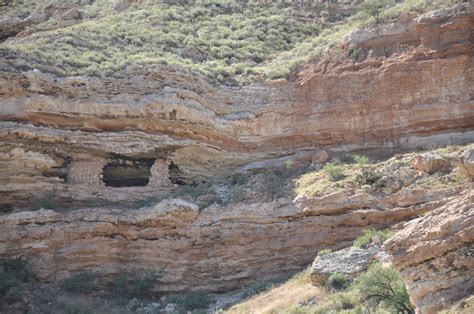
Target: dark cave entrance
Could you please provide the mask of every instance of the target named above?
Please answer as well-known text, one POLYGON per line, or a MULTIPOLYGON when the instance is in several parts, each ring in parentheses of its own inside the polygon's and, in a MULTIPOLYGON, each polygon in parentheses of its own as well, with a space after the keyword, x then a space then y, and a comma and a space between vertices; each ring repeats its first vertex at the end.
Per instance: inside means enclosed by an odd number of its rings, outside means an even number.
POLYGON ((137 159, 133 160, 129 159, 114 159, 102 169, 102 180, 106 186, 115 187, 136 187, 145 186, 149 183, 150 177, 150 170, 154 163, 154 159, 137 159))

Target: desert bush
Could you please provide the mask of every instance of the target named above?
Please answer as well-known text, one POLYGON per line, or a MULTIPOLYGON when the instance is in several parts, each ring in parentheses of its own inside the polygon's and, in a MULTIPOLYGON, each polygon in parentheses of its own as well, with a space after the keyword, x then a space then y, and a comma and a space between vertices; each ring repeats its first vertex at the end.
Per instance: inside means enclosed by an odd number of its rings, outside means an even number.
POLYGON ((334 163, 328 163, 323 167, 323 171, 326 173, 330 180, 334 181, 338 181, 344 178, 345 176, 344 172, 345 170, 345 166, 334 163))
POLYGON ((333 252, 329 249, 323 249, 325 250, 320 250, 317 254, 317 256, 321 256, 332 253, 333 252))
POLYGON ((362 169, 360 174, 358 174, 355 178, 355 182, 360 186, 367 185, 371 185, 381 178, 381 176, 376 172, 372 170, 368 169, 362 169))
POLYGON ((361 165, 365 165, 370 163, 370 161, 368 157, 363 155, 362 155, 357 154, 353 155, 354 160, 357 164, 361 165))
POLYGON ((354 156, 353 154, 349 154, 345 153, 338 156, 337 159, 340 163, 347 164, 351 164, 355 162, 354 156))
POLYGON ((112 283, 112 293, 118 296, 132 298, 137 297, 141 297, 149 295, 152 291, 155 283, 159 278, 162 274, 162 272, 145 271, 142 275, 138 274, 136 271, 132 272, 126 271, 121 271, 114 276, 112 283))
POLYGON ((349 285, 349 281, 346 275, 337 273, 332 273, 326 282, 325 286, 326 290, 331 291, 338 291, 346 289, 349 285))
POLYGON ((377 23, 381 22, 380 21, 380 15, 385 7, 386 7, 390 4, 393 3, 393 0, 365 0, 361 8, 362 12, 373 17, 377 23))
POLYGON ((30 281, 34 279, 33 274, 29 268, 27 262, 20 258, 15 258, 13 259, 4 259, 0 261, 0 300, 4 300, 9 302, 13 302, 22 298, 22 284, 30 281))
POLYGON ((230 201, 234 203, 240 202, 244 200, 246 196, 246 192, 244 188, 240 187, 234 187, 232 191, 230 197, 230 201))
POLYGON ((167 302, 177 304, 179 310, 186 312, 189 311, 194 311, 198 310, 207 309, 212 302, 213 302, 213 298, 209 294, 205 292, 198 291, 196 292, 191 292, 186 294, 178 295, 171 296, 167 297, 167 302))
POLYGON ((61 282, 60 286, 67 291, 83 294, 90 293, 97 290, 98 286, 97 277, 95 273, 89 272, 83 272, 81 273, 75 274, 65 279, 61 282))
POLYGON ((360 301, 371 311, 375 311, 381 307, 393 313, 406 313, 410 314, 415 312, 412 305, 411 305, 405 285, 401 277, 393 266, 388 267, 384 267, 379 263, 374 263, 369 268, 367 272, 363 273, 356 278, 355 285, 359 291, 361 296, 360 301))
POLYGON ((380 238, 383 242, 392 236, 393 236, 393 232, 389 230, 373 230, 365 229, 367 230, 363 230, 363 235, 362 235, 355 240, 353 244, 354 247, 363 247, 371 243, 372 242, 372 238, 376 236, 380 238))

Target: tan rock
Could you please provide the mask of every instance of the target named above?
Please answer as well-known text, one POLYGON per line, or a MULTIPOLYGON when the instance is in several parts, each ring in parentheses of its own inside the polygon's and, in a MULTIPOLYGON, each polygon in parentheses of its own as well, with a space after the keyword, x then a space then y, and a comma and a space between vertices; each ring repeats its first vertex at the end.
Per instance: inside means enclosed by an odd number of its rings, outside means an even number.
POLYGON ((384 244, 384 248, 392 257, 392 262, 401 273, 406 283, 410 297, 416 307, 417 313, 434 313, 469 295, 474 287, 474 261, 473 257, 474 229, 474 194, 471 188, 448 203, 424 216, 407 223, 404 228, 384 244))
POLYGON ((465 155, 461 157, 460 162, 460 168, 461 168, 463 172, 470 181, 474 181, 474 150, 470 150, 465 153, 465 155))
POLYGON ((449 165, 448 161, 440 156, 436 154, 430 153, 425 154, 416 156, 412 162, 412 167, 417 170, 429 173, 432 173, 445 170, 449 165))

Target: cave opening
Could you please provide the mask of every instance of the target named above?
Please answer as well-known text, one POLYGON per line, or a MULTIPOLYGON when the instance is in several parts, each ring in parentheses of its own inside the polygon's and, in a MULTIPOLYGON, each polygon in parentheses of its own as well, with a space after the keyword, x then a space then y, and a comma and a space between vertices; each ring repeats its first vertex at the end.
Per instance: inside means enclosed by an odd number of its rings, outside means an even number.
POLYGON ((150 170, 154 163, 154 159, 117 159, 119 158, 113 160, 104 167, 102 173, 102 180, 106 186, 115 187, 139 187, 148 185, 151 175, 150 170))

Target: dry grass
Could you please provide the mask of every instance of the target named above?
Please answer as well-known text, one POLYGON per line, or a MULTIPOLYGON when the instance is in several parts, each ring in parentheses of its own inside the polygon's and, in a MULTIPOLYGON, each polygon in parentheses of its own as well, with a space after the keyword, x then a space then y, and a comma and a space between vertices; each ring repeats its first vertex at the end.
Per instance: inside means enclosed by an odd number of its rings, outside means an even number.
POLYGON ((252 297, 230 308, 226 313, 277 313, 289 311, 292 308, 298 303, 307 301, 314 298, 323 298, 326 293, 323 289, 311 286, 309 279, 309 273, 306 269, 281 285, 275 288, 252 297))
POLYGON ((474 313, 474 296, 471 296, 467 298, 462 300, 455 304, 450 308, 440 312, 440 314, 469 314, 474 313))
POLYGON ((303 175, 296 181, 296 186, 295 191, 296 195, 316 196, 320 196, 343 190, 349 185, 353 185, 356 175, 360 173, 362 166, 358 164, 351 164, 349 165, 345 165, 345 169, 344 171, 345 177, 338 181, 334 181, 322 170, 310 172, 303 175))

